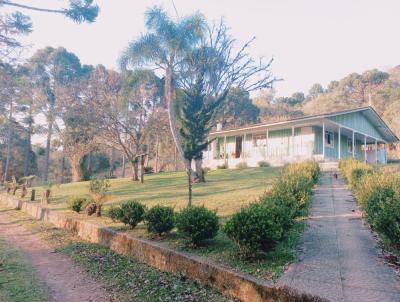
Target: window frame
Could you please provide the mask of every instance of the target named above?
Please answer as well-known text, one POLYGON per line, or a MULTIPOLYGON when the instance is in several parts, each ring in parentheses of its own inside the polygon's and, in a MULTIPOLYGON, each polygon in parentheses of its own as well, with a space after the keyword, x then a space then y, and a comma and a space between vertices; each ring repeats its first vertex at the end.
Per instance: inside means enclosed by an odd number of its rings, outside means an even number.
POLYGON ((326 129, 324 137, 325 142, 325 146, 330 148, 334 148, 335 146, 335 139, 334 132, 330 131, 327 131, 326 129), (330 141, 330 143, 328 143, 327 139, 327 135, 331 136, 330 141))

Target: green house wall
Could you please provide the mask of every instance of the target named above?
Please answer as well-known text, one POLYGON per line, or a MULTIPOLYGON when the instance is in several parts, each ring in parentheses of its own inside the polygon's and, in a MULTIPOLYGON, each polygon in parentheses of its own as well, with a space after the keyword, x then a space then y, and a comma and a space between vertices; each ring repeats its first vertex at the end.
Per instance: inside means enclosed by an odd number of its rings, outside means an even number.
MULTIPOLYGON (((313 131, 315 135, 314 153, 319 155, 323 154, 323 140, 324 136, 323 136, 321 127, 314 126, 313 131)), ((334 134, 334 143, 332 147, 325 146, 325 156, 331 158, 338 158, 338 152, 339 148, 338 143, 338 134, 336 131, 334 134)), ((341 154, 341 158, 352 157, 352 152, 349 152, 347 143, 348 139, 352 139, 352 137, 341 134, 340 146, 341 154)), ((362 148, 363 142, 356 139, 355 142, 355 157, 359 159, 363 158, 362 148)))
POLYGON ((383 139, 382 135, 380 133, 366 117, 360 112, 354 112, 352 113, 343 114, 339 115, 330 117, 328 119, 347 127, 360 132, 379 139, 383 139))

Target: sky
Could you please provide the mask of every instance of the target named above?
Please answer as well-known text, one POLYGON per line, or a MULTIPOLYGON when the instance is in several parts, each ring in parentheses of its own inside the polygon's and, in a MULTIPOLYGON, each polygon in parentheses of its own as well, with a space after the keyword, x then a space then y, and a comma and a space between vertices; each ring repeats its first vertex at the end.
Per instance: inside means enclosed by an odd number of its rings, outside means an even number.
MULTIPOLYGON (((317 82, 325 86, 332 80, 337 80, 352 72, 361 72, 373 68, 385 70, 400 64, 400 40, 399 36, 400 22, 400 0, 249 0, 245 1, 227 0, 174 0, 178 15, 183 16, 198 11, 202 12, 209 21, 218 21, 223 18, 231 29, 231 33, 237 40, 238 46, 255 35, 256 39, 249 52, 255 57, 275 58, 271 69, 275 77, 284 79, 275 85, 276 95, 287 96, 297 91, 307 92, 312 85, 317 82)), ((148 8, 159 4, 173 16, 177 16, 171 0, 160 1, 128 0, 95 0, 101 10, 96 22, 92 24, 77 24, 59 15, 29 12, 33 20, 34 31, 24 39, 25 43, 31 45, 27 55, 31 54, 37 49, 47 46, 62 46, 75 53, 84 64, 102 64, 109 68, 117 69, 117 59, 128 43, 145 32, 144 13, 148 8)), ((54 7, 67 2, 60 0, 14 0, 20 3, 54 7)))

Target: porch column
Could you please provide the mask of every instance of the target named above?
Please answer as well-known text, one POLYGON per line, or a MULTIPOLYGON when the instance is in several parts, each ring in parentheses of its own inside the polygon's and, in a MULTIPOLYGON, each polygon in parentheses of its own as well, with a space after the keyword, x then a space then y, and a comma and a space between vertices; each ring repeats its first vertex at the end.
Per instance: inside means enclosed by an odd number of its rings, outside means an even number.
POLYGON ((352 132, 352 156, 354 159, 355 155, 355 134, 353 130, 352 132))
POLYGON ((376 138, 375 141, 375 164, 378 164, 378 144, 376 138))
POLYGON ((341 128, 339 125, 338 130, 338 158, 340 161, 341 157, 341 128))
POLYGON ((245 158, 245 152, 246 138, 246 132, 243 137, 242 148, 242 158, 245 158))
POLYGON ((322 127, 322 143, 323 155, 323 159, 325 159, 325 122, 323 122, 322 127))
POLYGON ((267 129, 266 132, 266 158, 269 157, 269 129, 267 129))
POLYGON ((368 137, 364 136, 364 159, 366 163, 367 161, 367 138, 368 137))
POLYGON ((295 153, 294 139, 295 137, 295 129, 293 125, 292 127, 292 148, 291 148, 292 150, 291 151, 293 157, 295 153))
POLYGON ((224 163, 226 163, 227 156, 226 143, 226 134, 224 137, 224 163))

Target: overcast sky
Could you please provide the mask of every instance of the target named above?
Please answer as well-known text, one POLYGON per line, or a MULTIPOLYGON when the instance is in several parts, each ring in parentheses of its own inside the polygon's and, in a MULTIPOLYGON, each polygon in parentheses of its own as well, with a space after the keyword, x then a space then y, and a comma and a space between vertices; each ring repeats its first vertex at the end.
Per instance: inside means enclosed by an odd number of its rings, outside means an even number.
MULTIPOLYGON (((307 91, 313 83, 318 82, 326 86, 330 80, 339 79, 351 72, 360 72, 372 68, 386 69, 400 64, 400 0, 249 0, 245 1, 223 0, 174 0, 179 16, 201 11, 210 20, 218 20, 222 17, 226 20, 238 42, 243 42, 255 36, 256 40, 251 50, 253 56, 274 57, 273 74, 285 80, 276 85, 277 95, 288 95, 296 91, 307 91)), ((117 68, 117 57, 130 41, 144 32, 144 13, 149 6, 160 5, 169 11, 172 15, 176 15, 171 0, 160 1, 128 0, 94 0, 102 9, 96 23, 76 25, 62 16, 28 12, 33 17, 34 31, 24 41, 32 45, 31 53, 36 49, 48 46, 63 46, 78 55, 84 64, 102 64, 110 68, 117 68)), ((16 2, 47 6, 65 2, 52 0, 14 0, 16 2)))

